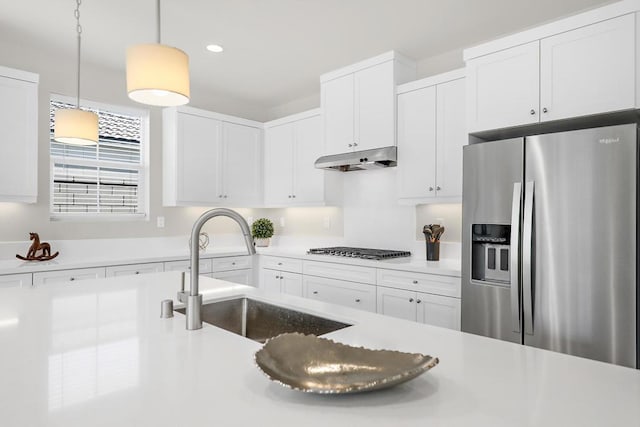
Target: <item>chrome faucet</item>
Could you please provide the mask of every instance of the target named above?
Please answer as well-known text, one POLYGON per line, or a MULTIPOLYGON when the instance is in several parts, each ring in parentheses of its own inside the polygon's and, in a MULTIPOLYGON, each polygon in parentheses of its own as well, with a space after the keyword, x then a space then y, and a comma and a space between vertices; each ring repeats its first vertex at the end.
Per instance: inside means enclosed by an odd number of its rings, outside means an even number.
MULTIPOLYGON (((186 329, 191 330, 202 329, 202 323, 201 315, 202 307, 202 296, 199 292, 199 236, 201 229, 206 222, 212 218, 219 216, 225 216, 237 222, 243 233, 249 256, 256 253, 249 226, 244 218, 239 214, 231 209, 223 208, 216 208, 205 212, 195 222, 191 233, 190 262, 190 289, 188 294, 185 298, 186 302, 186 329)), ((178 297, 182 301, 181 295, 179 292, 178 297)))

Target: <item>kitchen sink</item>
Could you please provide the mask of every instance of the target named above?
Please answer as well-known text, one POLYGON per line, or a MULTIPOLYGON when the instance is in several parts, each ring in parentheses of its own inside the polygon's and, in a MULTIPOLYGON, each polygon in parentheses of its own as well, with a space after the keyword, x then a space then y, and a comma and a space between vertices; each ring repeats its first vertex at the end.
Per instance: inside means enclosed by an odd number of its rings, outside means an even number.
MULTIPOLYGON (((267 339, 285 333, 297 332, 305 334, 312 334, 318 336, 348 327, 352 325, 256 300, 243 297, 234 299, 204 303, 202 309, 202 321, 264 344, 267 339)), ((186 309, 181 308, 174 310, 184 314, 186 309)))

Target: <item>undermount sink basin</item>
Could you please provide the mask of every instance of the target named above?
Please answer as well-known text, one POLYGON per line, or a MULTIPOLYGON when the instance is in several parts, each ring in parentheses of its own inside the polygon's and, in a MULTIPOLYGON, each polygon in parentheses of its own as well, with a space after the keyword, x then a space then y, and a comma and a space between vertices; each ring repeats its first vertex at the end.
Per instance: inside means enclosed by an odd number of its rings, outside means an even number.
MULTIPOLYGON (((318 336, 351 326, 351 325, 283 307, 244 297, 227 300, 205 303, 202 308, 202 321, 261 343, 280 334, 296 332, 304 334, 310 334, 318 336)), ((174 310, 184 314, 186 309, 181 308, 174 310)))

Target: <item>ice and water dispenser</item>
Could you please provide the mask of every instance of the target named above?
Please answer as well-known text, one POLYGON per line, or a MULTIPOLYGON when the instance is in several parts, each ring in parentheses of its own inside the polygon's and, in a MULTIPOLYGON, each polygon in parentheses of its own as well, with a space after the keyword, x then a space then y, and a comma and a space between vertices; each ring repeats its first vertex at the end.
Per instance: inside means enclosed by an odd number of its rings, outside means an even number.
POLYGON ((510 281, 509 263, 510 257, 510 225, 488 224, 472 224, 472 258, 471 262, 472 268, 472 280, 494 284, 499 284, 508 285, 510 281))

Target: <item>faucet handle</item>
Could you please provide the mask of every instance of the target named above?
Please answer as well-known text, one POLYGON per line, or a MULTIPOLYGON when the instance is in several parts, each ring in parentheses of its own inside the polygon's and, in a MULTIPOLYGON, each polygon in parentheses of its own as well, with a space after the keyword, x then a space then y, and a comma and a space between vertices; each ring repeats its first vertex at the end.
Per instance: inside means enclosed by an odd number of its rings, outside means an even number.
POLYGON ((181 278, 180 291, 177 292, 177 300, 182 303, 186 303, 187 292, 185 292, 185 271, 181 272, 181 278))

